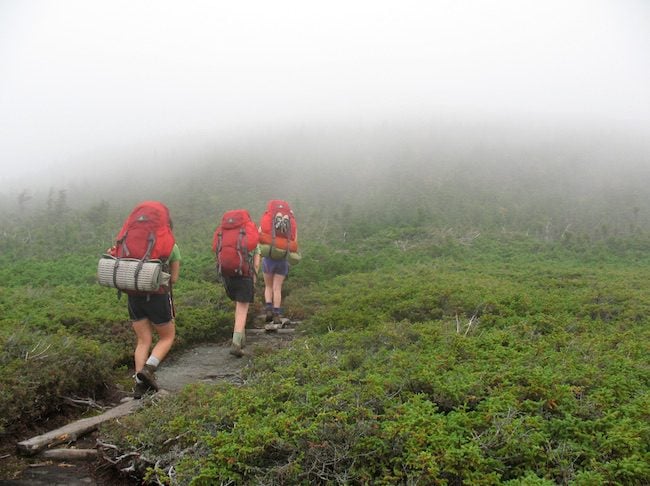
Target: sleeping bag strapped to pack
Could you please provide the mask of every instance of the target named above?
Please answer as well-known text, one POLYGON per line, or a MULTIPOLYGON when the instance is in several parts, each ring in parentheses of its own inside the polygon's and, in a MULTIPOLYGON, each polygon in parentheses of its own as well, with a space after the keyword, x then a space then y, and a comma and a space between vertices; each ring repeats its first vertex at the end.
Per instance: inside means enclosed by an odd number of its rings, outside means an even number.
POLYGON ((228 211, 223 215, 221 223, 214 233, 212 248, 216 255, 219 274, 226 276, 250 276, 253 265, 251 252, 255 249, 259 241, 259 233, 247 210, 242 209, 228 211))
POLYGON ((288 202, 276 199, 268 201, 267 208, 260 221, 261 227, 260 239, 262 255, 268 257, 275 259, 281 259, 290 258, 290 253, 298 253, 297 234, 297 226, 294 214, 288 202))
POLYGON ((101 285, 117 288, 133 295, 139 295, 149 293, 165 293, 169 278, 166 262, 172 252, 175 242, 168 208, 163 204, 157 201, 144 201, 136 206, 127 218, 117 236, 115 245, 110 249, 109 254, 100 259, 98 266, 98 280, 101 285))

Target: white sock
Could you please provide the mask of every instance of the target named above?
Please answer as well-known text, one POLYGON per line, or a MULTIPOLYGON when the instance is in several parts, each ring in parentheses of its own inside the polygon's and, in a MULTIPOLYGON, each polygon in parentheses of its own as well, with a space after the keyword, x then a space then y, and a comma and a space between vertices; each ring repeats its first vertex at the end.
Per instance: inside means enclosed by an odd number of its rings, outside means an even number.
POLYGON ((160 362, 160 360, 153 355, 151 355, 147 360, 145 364, 153 366, 156 369, 160 362))

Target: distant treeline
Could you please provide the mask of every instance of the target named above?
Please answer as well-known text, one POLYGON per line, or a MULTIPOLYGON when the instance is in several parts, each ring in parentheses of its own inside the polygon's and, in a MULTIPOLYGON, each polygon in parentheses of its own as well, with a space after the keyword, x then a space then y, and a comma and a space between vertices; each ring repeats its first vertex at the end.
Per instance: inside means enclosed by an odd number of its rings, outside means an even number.
POLYGON ((292 201, 308 233, 365 236, 379 225, 395 227, 425 224, 442 228, 523 232, 547 240, 578 238, 596 239, 644 233, 650 229, 650 171, 647 163, 648 149, 636 134, 618 134, 602 130, 583 131, 540 128, 525 131, 477 124, 453 129, 430 125, 426 128, 394 127, 269 134, 266 138, 221 147, 140 153, 132 158, 125 154, 98 156, 93 166, 112 168, 86 176, 82 170, 63 187, 43 185, 23 188, 13 194, 1 195, 2 240, 34 236, 24 232, 39 223, 72 225, 65 233, 89 233, 105 239, 131 206, 143 199, 161 199, 169 205, 176 222, 188 228, 215 226, 218 216, 227 209, 246 206, 255 217, 269 198, 282 197, 292 201))

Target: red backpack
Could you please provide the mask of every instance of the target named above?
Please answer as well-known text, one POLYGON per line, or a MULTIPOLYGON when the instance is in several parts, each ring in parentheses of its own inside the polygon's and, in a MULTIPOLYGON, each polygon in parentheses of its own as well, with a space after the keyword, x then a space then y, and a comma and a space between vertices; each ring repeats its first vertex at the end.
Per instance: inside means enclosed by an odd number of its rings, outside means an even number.
POLYGON ((146 201, 137 205, 131 212, 117 236, 117 240, 113 256, 120 258, 131 258, 145 260, 159 259, 164 260, 168 259, 173 249, 175 241, 171 226, 171 222, 168 208, 163 204, 157 201, 146 201))
POLYGON ((220 226, 216 229, 213 239, 212 249, 216 254, 219 272, 226 276, 247 276, 251 275, 252 259, 249 252, 255 249, 259 241, 259 233, 247 210, 242 209, 228 211, 223 215, 220 226))
POLYGON ((281 200, 270 200, 267 205, 267 208, 260 221, 261 227, 262 239, 263 243, 267 243, 273 246, 277 246, 286 251, 288 242, 291 251, 297 251, 297 246, 296 242, 297 236, 297 226, 294 214, 288 202, 281 200))
POLYGON ((175 242, 168 208, 163 204, 157 201, 144 201, 136 206, 127 218, 117 236, 116 244, 107 252, 114 258, 110 259, 101 258, 98 267, 98 279, 100 284, 107 286, 114 287, 131 295, 143 295, 153 293, 164 293, 171 290, 171 286, 160 282, 164 281, 162 277, 168 270, 166 261, 172 253, 175 242))

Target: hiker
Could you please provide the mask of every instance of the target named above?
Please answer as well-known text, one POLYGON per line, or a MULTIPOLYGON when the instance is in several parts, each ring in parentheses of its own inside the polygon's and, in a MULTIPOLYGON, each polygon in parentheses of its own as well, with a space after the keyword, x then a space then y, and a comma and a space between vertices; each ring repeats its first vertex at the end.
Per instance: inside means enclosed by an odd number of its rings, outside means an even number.
POLYGON ((288 275, 289 271, 289 263, 287 259, 275 260, 269 257, 262 257, 262 269, 265 287, 264 291, 265 307, 265 322, 280 326, 283 318, 282 305, 282 289, 284 281, 288 275))
MULTIPOLYGON (((116 244, 107 252, 121 264, 120 270, 131 264, 138 269, 128 280, 135 285, 127 285, 123 282, 115 282, 115 286, 128 294, 128 312, 137 341, 134 353, 135 377, 134 398, 141 398, 148 390, 158 391, 159 387, 155 376, 155 371, 171 349, 175 338, 175 311, 172 296, 172 288, 179 278, 181 256, 172 231, 173 227, 168 208, 158 201, 146 201, 136 206, 125 222, 116 240, 116 244), (145 265, 159 265, 161 272, 169 280, 159 285, 155 284, 155 290, 141 288, 145 265), (154 331, 159 337, 151 352, 154 331)), ((114 275, 119 275, 116 265, 114 275)))
POLYGON ((267 204, 267 208, 261 219, 260 231, 261 251, 263 256, 262 267, 265 287, 264 291, 265 307, 265 322, 270 323, 264 327, 268 330, 275 330, 282 326, 283 321, 282 296, 282 290, 283 284, 289 273, 291 257, 297 256, 297 226, 293 211, 288 203, 283 200, 270 200, 267 204))
POLYGON ((226 294, 231 301, 235 302, 235 314, 232 341, 230 352, 233 356, 242 357, 243 353, 242 349, 245 345, 245 329, 248 311, 250 303, 254 302, 254 290, 256 279, 260 264, 260 253, 258 245, 259 237, 258 231, 247 210, 239 209, 226 212, 214 234, 212 249, 216 256, 218 272, 222 280, 226 294))
POLYGON ((167 261, 169 266, 170 280, 170 285, 166 292, 161 294, 133 295, 128 295, 128 306, 129 314, 137 340, 134 356, 135 370, 135 381, 134 398, 140 398, 149 390, 159 391, 159 387, 156 380, 155 373, 158 366, 164 359, 173 345, 175 337, 175 309, 171 291, 171 287, 176 284, 179 276, 181 257, 178 245, 175 242, 172 251, 167 261), (154 331, 158 334, 158 339, 150 354, 154 331))

